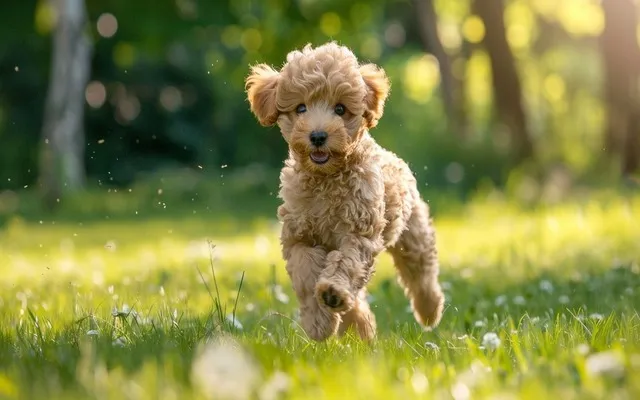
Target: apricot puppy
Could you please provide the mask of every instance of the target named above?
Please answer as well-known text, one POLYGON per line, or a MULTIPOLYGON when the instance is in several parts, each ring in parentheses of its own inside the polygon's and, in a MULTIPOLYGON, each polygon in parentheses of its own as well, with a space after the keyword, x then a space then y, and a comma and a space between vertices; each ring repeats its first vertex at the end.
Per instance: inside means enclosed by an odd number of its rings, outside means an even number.
POLYGON ((375 318, 366 300, 366 287, 374 271, 374 260, 385 248, 392 255, 400 283, 410 301, 416 320, 426 328, 436 326, 442 317, 444 298, 438 279, 439 269, 434 230, 426 203, 420 197, 414 176, 406 163, 377 144, 369 132, 381 117, 390 86, 384 70, 372 64, 361 65, 349 49, 332 42, 313 48, 309 46, 289 53, 285 65, 278 71, 264 64, 254 66, 246 80, 246 87, 251 110, 263 126, 278 125, 289 147, 289 156, 280 174, 280 197, 284 202, 278 209, 278 216, 283 225, 281 235, 282 254, 300 306, 301 325, 311 339, 321 341, 335 334, 342 334, 353 327, 364 340, 372 339, 376 332, 375 318))

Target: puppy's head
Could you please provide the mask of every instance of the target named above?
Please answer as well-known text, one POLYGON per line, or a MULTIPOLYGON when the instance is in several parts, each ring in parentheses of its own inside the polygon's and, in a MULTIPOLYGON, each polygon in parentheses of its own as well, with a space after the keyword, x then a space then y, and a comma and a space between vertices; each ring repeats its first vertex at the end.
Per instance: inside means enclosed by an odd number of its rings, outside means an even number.
POLYGON ((373 64, 360 65, 355 56, 349 49, 332 42, 313 49, 309 44, 301 50, 289 53, 284 67, 278 71, 264 64, 254 66, 245 82, 252 111, 263 126, 278 124, 294 158, 307 170, 320 172, 333 172, 344 166, 346 161, 357 149, 357 144, 365 130, 376 126, 383 113, 384 103, 389 92, 389 82, 384 71, 373 64))

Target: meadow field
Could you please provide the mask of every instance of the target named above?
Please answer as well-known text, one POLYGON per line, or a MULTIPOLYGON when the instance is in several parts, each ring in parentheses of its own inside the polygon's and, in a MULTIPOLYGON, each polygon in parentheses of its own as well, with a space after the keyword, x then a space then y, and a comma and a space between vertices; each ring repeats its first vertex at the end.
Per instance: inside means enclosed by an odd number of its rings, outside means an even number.
POLYGON ((440 327, 423 333, 413 319, 401 289, 396 284, 390 256, 382 254, 369 296, 378 322, 378 339, 367 345, 352 335, 318 344, 308 339, 297 322, 296 301, 287 278, 278 243, 279 225, 274 219, 253 217, 248 222, 230 213, 225 218, 188 212, 85 220, 8 218, 0 232, 0 399, 311 399, 393 399, 397 398, 478 399, 633 399, 640 395, 640 195, 583 196, 552 205, 520 206, 496 197, 474 200, 454 211, 435 213, 447 309, 440 327))

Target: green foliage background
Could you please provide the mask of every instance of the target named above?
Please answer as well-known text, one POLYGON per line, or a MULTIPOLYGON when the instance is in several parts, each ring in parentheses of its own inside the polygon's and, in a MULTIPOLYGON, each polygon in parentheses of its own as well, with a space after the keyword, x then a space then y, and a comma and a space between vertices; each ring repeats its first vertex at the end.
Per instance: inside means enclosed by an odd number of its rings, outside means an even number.
MULTIPOLYGON (((435 1, 442 41, 454 60, 454 73, 465 78, 466 105, 471 119, 471 134, 463 140, 445 129, 445 117, 438 91, 439 74, 435 59, 424 52, 410 0, 339 1, 297 0, 266 0, 133 2, 121 0, 87 0, 94 48, 91 80, 105 86, 107 99, 98 109, 87 105, 86 123, 87 145, 86 161, 91 184, 129 185, 146 173, 180 166, 208 171, 226 164, 231 172, 257 166, 278 169, 287 151, 277 129, 262 129, 250 113, 242 85, 250 64, 266 62, 280 67, 290 49, 334 39, 353 48, 362 60, 382 64, 392 79, 393 89, 383 120, 372 134, 384 145, 399 153, 412 164, 421 183, 436 188, 448 187, 462 194, 482 186, 484 181, 504 185, 513 174, 509 160, 508 141, 492 118, 490 66, 486 53, 479 44, 484 27, 470 12, 469 1, 435 1), (100 36, 96 22, 107 12, 117 19, 117 32, 110 38, 100 36), (162 92, 180 103, 170 111, 161 102, 162 92)), ((599 166, 604 116, 601 89, 602 84, 597 39, 603 24, 602 11, 596 1, 515 0, 506 2, 507 36, 517 60, 531 130, 538 153, 536 168, 548 169, 561 163, 574 176, 587 175, 599 166)), ((51 31, 55 15, 46 1, 25 1, 4 3, 0 29, 0 188, 16 189, 36 183, 39 139, 49 70, 51 31)))

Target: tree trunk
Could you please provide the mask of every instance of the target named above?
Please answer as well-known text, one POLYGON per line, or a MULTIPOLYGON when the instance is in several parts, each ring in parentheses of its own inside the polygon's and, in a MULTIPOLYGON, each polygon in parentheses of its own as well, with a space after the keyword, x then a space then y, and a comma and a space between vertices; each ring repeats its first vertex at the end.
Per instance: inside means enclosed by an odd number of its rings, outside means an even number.
POLYGON ((453 75, 452 68, 452 61, 442 45, 437 28, 437 15, 434 7, 433 0, 414 0, 418 29, 423 46, 426 51, 434 55, 438 62, 441 79, 441 93, 448 121, 449 129, 460 136, 465 136, 466 124, 466 116, 464 104, 464 95, 462 82, 453 75))
POLYGON ((640 125, 638 110, 640 106, 638 87, 638 80, 640 76, 640 50, 636 41, 636 29, 638 21, 636 11, 636 6, 632 0, 602 1, 605 20, 605 25, 600 40, 603 59, 605 94, 605 99, 607 111, 607 124, 604 136, 604 146, 610 157, 622 160, 622 174, 630 174, 638 169, 639 148, 638 139, 640 125))
POLYGON ((50 77, 43 124, 40 175, 41 186, 46 204, 53 207, 63 193, 80 190, 84 185, 85 181, 84 152, 85 143, 84 130, 84 94, 90 70, 91 45, 85 33, 87 19, 84 0, 51 0, 57 15, 57 23, 53 37, 53 47, 50 77))
POLYGON ((513 55, 506 38, 504 19, 504 6, 502 0, 474 0, 473 9, 483 22, 485 30, 484 45, 490 58, 492 73, 492 80, 494 96, 494 101, 499 120, 508 130, 510 136, 512 148, 517 161, 522 161, 533 156, 534 151, 532 141, 526 123, 526 116, 523 109, 520 79, 517 72, 513 55))

